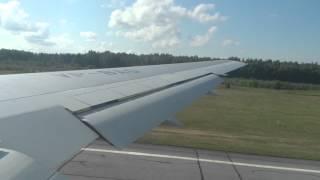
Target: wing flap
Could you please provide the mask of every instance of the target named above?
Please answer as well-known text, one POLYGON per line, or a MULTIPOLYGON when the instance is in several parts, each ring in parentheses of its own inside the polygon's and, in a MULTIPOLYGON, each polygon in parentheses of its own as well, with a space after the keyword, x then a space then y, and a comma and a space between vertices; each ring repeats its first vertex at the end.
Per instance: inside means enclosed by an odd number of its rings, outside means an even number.
POLYGON ((167 119, 175 115, 175 113, 191 103, 191 102, 212 89, 213 87, 219 85, 222 79, 214 75, 209 75, 193 81, 166 89, 141 97, 124 102, 107 108, 98 110, 91 114, 84 115, 84 120, 94 128, 95 128, 100 135, 109 141, 109 142, 118 147, 124 147, 135 140, 140 137, 151 129, 157 126, 167 119))

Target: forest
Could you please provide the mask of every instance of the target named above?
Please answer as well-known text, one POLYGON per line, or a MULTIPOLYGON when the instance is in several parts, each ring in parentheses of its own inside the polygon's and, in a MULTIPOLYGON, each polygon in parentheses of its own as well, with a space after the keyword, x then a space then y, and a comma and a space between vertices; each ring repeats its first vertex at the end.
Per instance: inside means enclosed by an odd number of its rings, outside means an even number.
MULTIPOLYGON (((36 53, 18 50, 0 49, 0 74, 17 73, 22 73, 66 70, 77 69, 102 68, 121 67, 145 65, 165 64, 189 62, 208 61, 218 60, 220 58, 215 58, 192 56, 175 56, 168 54, 159 54, 139 55, 123 53, 114 53, 109 51, 101 52, 90 51, 86 53, 78 54, 58 54, 36 53)), ((241 78, 261 80, 273 80, 299 83, 320 84, 320 65, 316 63, 309 63, 287 62, 276 60, 248 59, 243 59, 236 57, 231 57, 227 59, 246 62, 247 66, 231 73, 229 77, 237 78, 241 78)))

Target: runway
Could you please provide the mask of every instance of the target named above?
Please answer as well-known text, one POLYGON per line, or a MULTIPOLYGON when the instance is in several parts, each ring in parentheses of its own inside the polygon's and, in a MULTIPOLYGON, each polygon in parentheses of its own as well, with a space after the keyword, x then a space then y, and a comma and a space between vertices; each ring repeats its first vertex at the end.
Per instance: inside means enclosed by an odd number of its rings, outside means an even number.
POLYGON ((199 150, 195 149, 163 146, 147 145, 135 144, 126 149, 119 150, 102 141, 98 140, 79 154, 62 168, 61 173, 69 177, 70 180, 166 180, 245 180, 303 180, 320 180, 320 162, 269 157, 210 151, 199 150))

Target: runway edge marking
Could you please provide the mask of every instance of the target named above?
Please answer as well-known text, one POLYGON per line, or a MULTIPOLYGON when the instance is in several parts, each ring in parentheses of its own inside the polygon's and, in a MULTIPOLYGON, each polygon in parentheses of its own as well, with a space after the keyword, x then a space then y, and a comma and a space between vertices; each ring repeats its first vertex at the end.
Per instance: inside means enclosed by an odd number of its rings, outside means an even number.
POLYGON ((233 165, 238 166, 251 167, 267 169, 281 170, 286 171, 302 172, 309 173, 315 173, 320 174, 320 170, 309 169, 295 168, 286 167, 280 166, 275 166, 267 165, 255 164, 236 162, 225 161, 210 159, 203 159, 201 158, 199 159, 191 157, 177 156, 168 155, 160 154, 144 153, 140 152, 126 151, 108 150, 104 149, 86 148, 81 149, 84 151, 94 152, 107 153, 118 154, 136 156, 154 157, 158 158, 175 159, 179 160, 196 161, 211 163, 218 164, 233 165))

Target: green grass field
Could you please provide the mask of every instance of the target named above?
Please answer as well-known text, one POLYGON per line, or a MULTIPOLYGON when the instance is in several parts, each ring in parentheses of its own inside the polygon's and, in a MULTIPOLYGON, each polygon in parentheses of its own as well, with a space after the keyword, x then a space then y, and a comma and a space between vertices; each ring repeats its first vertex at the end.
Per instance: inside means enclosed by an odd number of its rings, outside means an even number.
POLYGON ((205 96, 184 111, 179 113, 177 116, 184 124, 184 128, 161 127, 153 131, 137 142, 198 148, 203 149, 263 155, 320 160, 320 91, 310 91, 278 90, 237 87, 233 87, 228 89, 222 87, 216 91, 217 95, 211 95, 205 96))

